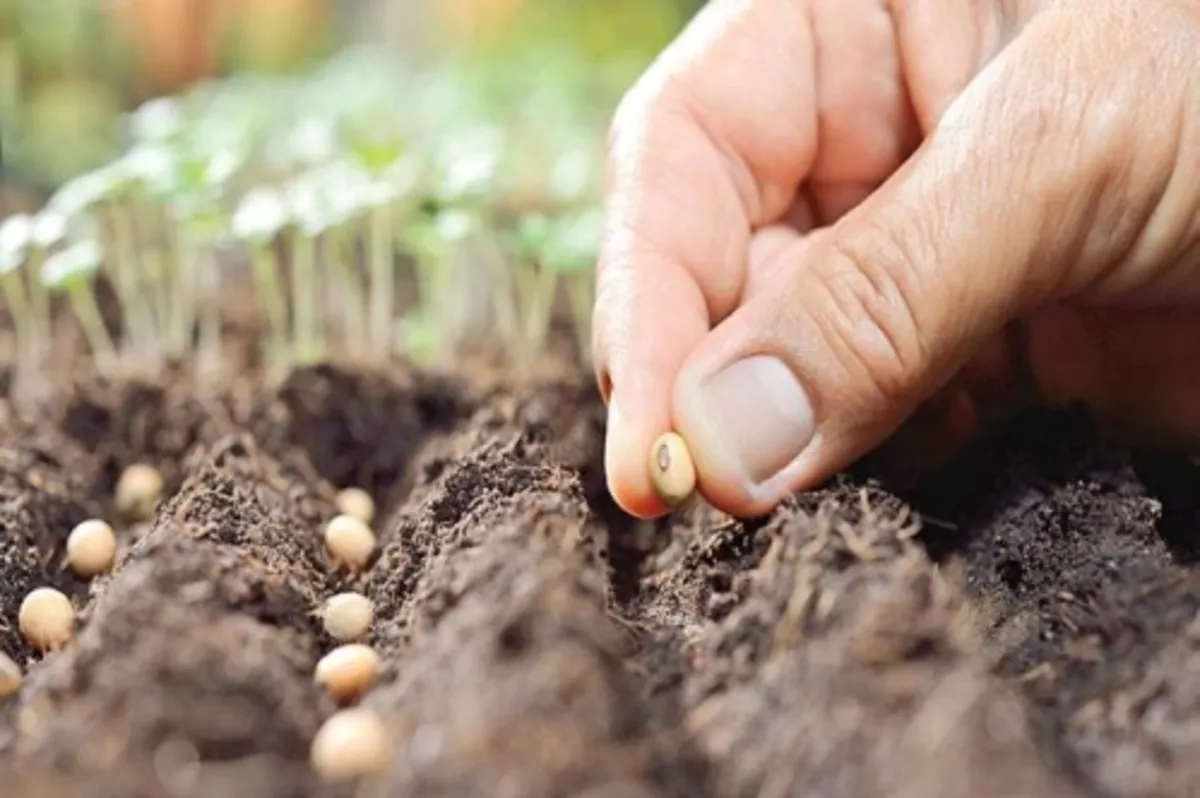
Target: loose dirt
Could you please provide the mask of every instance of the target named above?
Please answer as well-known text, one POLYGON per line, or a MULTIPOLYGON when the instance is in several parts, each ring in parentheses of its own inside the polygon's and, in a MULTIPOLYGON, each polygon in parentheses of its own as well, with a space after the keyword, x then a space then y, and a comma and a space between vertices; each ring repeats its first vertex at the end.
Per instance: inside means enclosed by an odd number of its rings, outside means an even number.
POLYGON ((4 796, 116 798, 236 795, 240 798, 361 795, 619 798, 797 796, 1200 796, 1200 575, 1194 567, 1200 479, 1187 461, 1102 445, 1078 411, 1028 413, 902 494, 863 475, 846 475, 754 522, 738 522, 696 503, 653 525, 627 519, 606 496, 601 468, 605 411, 586 375, 564 368, 522 385, 473 367, 450 377, 399 366, 386 372, 322 365, 298 370, 277 386, 255 376, 195 383, 182 368, 156 380, 79 377, 63 382, 33 418, 6 411, 0 448, 0 650, 27 669, 21 695, 0 703, 0 783, 4 796), (312 737, 336 706, 313 682, 313 667, 337 643, 323 631, 319 610, 329 595, 361 591, 376 604, 370 643, 383 658, 379 681, 362 702, 384 718, 393 742, 387 775, 358 785, 323 785, 307 763, 312 737), (64 566, 65 538, 86 517, 114 518, 111 491, 123 467, 149 462, 166 478, 166 494, 149 523, 117 528, 121 548, 113 573, 85 583, 64 566), (377 504, 378 554, 364 573, 339 569, 320 539, 340 487, 366 488, 377 504), (39 584, 65 591, 81 617, 75 640, 43 658, 16 631, 20 600, 39 584))

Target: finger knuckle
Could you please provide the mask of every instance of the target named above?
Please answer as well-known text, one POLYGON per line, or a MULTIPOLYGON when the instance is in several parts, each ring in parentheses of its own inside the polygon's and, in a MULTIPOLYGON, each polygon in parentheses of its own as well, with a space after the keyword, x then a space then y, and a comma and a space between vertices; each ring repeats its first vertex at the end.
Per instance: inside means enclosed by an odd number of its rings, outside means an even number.
POLYGON ((913 273, 908 256, 900 245, 874 243, 869 254, 859 245, 843 241, 830 241, 826 255, 818 266, 818 283, 825 295, 820 300, 823 331, 829 344, 846 368, 872 387, 881 400, 891 404, 906 398, 913 377, 927 371, 931 359, 930 350, 912 301, 913 273))

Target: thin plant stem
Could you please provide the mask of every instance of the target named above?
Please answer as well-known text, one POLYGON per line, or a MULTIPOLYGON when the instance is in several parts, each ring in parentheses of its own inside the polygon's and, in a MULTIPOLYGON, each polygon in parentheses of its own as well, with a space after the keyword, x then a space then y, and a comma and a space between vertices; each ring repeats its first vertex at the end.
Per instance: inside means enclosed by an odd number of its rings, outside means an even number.
POLYGON ((125 209, 118 205, 108 205, 106 215, 115 258, 112 268, 125 322, 134 350, 144 351, 154 339, 153 319, 150 313, 150 305, 144 301, 140 285, 135 248, 136 244, 125 209))
POLYGON ((595 294, 593 276, 589 273, 573 274, 568 278, 566 288, 572 312, 572 327, 575 334, 579 357, 587 363, 591 358, 591 316, 595 294))
POLYGON ((11 271, 0 277, 0 286, 5 296, 5 300, 13 320, 16 336, 18 363, 22 372, 36 361, 36 343, 31 323, 31 316, 25 289, 20 273, 16 271, 11 271))
POLYGON ((286 302, 277 270, 277 264, 270 244, 255 246, 253 250, 253 270, 262 309, 269 326, 269 336, 268 345, 273 355, 277 357, 285 350, 288 325, 286 302))
POLYGON ((540 351, 547 337, 552 314, 553 301, 557 285, 557 273, 549 269, 538 267, 532 263, 520 270, 521 292, 525 299, 524 357, 532 360, 540 351))
POLYGON ((44 351, 49 347, 53 327, 52 308, 50 293, 42 281, 41 268, 45 253, 40 247, 31 251, 29 258, 23 269, 27 278, 26 294, 30 311, 30 349, 35 361, 40 361, 44 351))
POLYGON ((369 321, 374 354, 380 358, 387 358, 392 352, 392 328, 394 307, 395 277, 392 245, 394 240, 390 232, 390 220, 386 208, 374 208, 369 217, 369 259, 371 275, 369 321))
POLYGON ((90 283, 86 281, 80 281, 67 288, 70 301, 89 345, 98 364, 108 365, 115 361, 117 354, 116 348, 105 325, 90 283))
POLYGON ((191 235, 181 224, 175 232, 175 266, 172 283, 173 288, 170 339, 170 345, 174 354, 181 355, 186 352, 191 343, 195 322, 196 309, 194 305, 198 265, 195 261, 195 248, 191 235))
POLYGON ((330 231, 327 235, 328 252, 333 261, 336 272, 339 276, 344 303, 343 316, 347 337, 352 351, 359 352, 367 345, 367 331, 364 316, 364 299, 353 252, 344 229, 339 227, 330 231))
POLYGON ((293 299, 295 306, 293 317, 293 338, 298 360, 303 363, 308 363, 320 358, 320 345, 317 339, 317 293, 315 259, 315 239, 298 229, 293 231, 291 275, 293 299))
POLYGON ((514 286, 507 260, 502 249, 494 244, 487 247, 482 255, 493 283, 490 293, 492 297, 492 304, 497 323, 501 330, 501 338, 511 341, 519 325, 519 311, 514 298, 514 286))
POLYGON ((215 373, 220 367, 222 351, 221 341, 220 280, 219 266, 211 250, 206 250, 203 254, 197 253, 196 274, 199 301, 203 303, 200 308, 199 319, 199 349, 197 362, 204 373, 215 373))

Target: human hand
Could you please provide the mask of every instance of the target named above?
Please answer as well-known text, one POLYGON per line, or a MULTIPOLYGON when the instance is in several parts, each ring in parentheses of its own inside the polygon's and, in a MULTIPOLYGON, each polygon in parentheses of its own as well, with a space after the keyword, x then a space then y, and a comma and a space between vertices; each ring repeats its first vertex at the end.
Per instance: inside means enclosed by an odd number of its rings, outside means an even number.
POLYGON ((880 444, 904 425, 932 450, 947 451, 967 440, 995 401, 1009 398, 1022 372, 1044 401, 1086 399, 1100 417, 1138 432, 1200 437, 1200 122, 1200 0, 908 0, 712 0, 631 91, 614 116, 594 330, 597 374, 610 407, 605 466, 612 495, 629 513, 650 518, 668 509, 653 489, 645 460, 654 438, 673 427, 687 441, 697 466, 699 490, 714 506, 741 517, 765 513, 790 492, 810 488, 880 444))

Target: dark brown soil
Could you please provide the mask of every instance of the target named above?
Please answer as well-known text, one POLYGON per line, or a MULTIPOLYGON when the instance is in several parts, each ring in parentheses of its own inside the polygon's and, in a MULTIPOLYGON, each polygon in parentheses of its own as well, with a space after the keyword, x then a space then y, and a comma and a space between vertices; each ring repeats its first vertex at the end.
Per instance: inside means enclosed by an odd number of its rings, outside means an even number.
POLYGON ((1200 481, 1190 464, 1161 455, 1102 446, 1080 412, 1031 412, 901 496, 864 477, 847 475, 753 523, 737 522, 698 504, 657 525, 637 523, 615 511, 600 473, 604 410, 586 376, 565 371, 521 388, 496 378, 435 376, 400 367, 383 374, 324 366, 297 371, 279 386, 251 377, 228 384, 195 384, 182 370, 157 381, 80 379, 28 419, 7 408, 0 451, 0 649, 28 668, 21 695, 0 703, 0 794, 35 798, 178 796, 461 796, 598 798, 844 796, 1200 796, 1200 575, 1191 564, 1199 550, 1200 481), (361 589, 378 605, 371 641, 385 661, 385 675, 363 702, 382 713, 394 738, 391 767, 384 779, 359 785, 323 785, 307 765, 311 737, 335 707, 312 683, 313 664, 332 646, 315 613, 328 594, 361 589), (119 530, 123 547, 114 573, 87 585, 62 568, 64 538, 78 520, 111 513, 111 488, 124 465, 148 461, 163 470, 169 491, 151 523, 119 530), (368 488, 379 504, 380 555, 367 572, 353 576, 330 563, 319 537, 338 487, 368 488), (64 651, 42 658, 28 648, 15 628, 23 594, 43 583, 68 591, 81 615, 79 635, 64 651))

